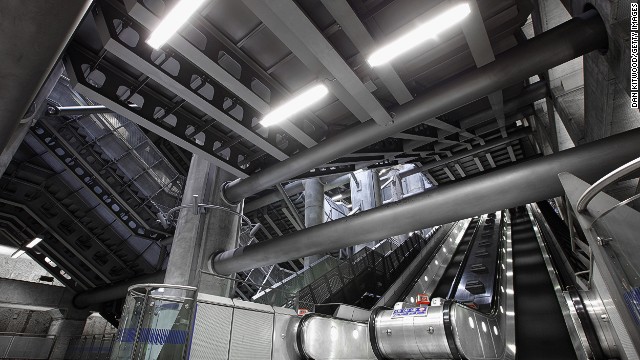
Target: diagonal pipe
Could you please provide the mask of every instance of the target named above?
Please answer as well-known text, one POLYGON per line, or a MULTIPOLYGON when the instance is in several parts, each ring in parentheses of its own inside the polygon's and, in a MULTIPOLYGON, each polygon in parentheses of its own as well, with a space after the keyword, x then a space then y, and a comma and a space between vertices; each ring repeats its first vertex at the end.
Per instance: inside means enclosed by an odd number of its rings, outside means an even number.
POLYGON ((392 111, 395 115, 393 124, 382 126, 371 120, 346 130, 341 133, 245 179, 239 179, 226 185, 223 189, 224 196, 228 201, 236 203, 249 196, 311 169, 322 165, 419 124, 428 119, 439 115, 518 82, 594 50, 607 48, 608 40, 605 25, 595 10, 590 10, 505 52, 497 57, 495 61, 484 66, 451 79, 392 111))
POLYGON ((411 197, 351 216, 305 229, 285 236, 220 253, 213 260, 212 269, 221 274, 228 274, 355 245, 369 242, 486 213, 559 196, 564 192, 557 175, 562 172, 569 172, 588 182, 593 182, 620 166, 640 156, 640 129, 636 129, 555 154, 518 164, 480 176, 440 187, 411 197))

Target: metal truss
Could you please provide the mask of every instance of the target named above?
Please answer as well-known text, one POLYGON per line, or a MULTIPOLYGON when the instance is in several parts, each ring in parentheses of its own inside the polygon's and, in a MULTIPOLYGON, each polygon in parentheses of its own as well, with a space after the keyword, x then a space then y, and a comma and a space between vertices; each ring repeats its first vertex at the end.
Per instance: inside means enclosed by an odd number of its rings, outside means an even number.
POLYGON ((222 169, 242 178, 276 159, 264 153, 264 151, 251 149, 245 146, 241 137, 232 137, 214 127, 215 120, 207 116, 199 117, 185 108, 185 101, 178 98, 170 99, 124 73, 106 60, 73 42, 67 50, 67 67, 74 89, 79 93, 97 102, 106 106, 140 125, 195 154, 205 157, 222 169), (133 109, 129 104, 130 100, 141 102, 133 109), (250 158, 258 161, 244 162, 250 158))
MULTIPOLYGON (((75 151, 68 142, 61 138, 60 134, 49 126, 45 121, 40 121, 35 126, 32 131, 44 145, 64 163, 71 171, 118 219, 124 225, 140 236, 155 240, 159 240, 171 234, 151 229, 148 225, 129 205, 119 194, 125 194, 129 192, 128 197, 138 198, 128 187, 123 186, 120 193, 111 190, 110 186, 106 183, 105 179, 108 175, 115 179, 119 178, 111 167, 99 160, 93 165, 100 168, 101 175, 75 151)), ((145 206, 140 206, 145 203, 142 199, 138 199, 136 210, 151 210, 145 206)), ((99 154, 91 154, 93 159, 100 159, 99 154)), ((90 148, 79 144, 83 148, 81 152, 90 148)), ((156 219, 155 214, 151 213, 150 217, 156 219)))

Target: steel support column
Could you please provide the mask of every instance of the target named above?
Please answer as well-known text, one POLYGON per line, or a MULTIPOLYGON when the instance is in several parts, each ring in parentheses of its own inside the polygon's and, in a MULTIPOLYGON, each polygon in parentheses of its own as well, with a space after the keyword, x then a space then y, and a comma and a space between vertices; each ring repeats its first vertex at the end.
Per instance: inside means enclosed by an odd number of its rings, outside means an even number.
POLYGON ((494 62, 445 82, 393 111, 396 115, 393 124, 381 127, 374 121, 369 121, 346 130, 339 134, 297 154, 248 178, 234 182, 224 189, 225 197, 232 201, 239 201, 246 197, 315 167, 324 164, 421 123, 426 119, 439 115, 548 69, 591 51, 607 47, 607 33, 603 21, 596 12, 592 10, 519 45, 499 55, 494 62))
POLYGON ((213 266, 216 272, 227 274, 345 247, 377 240, 412 231, 531 202, 556 197, 564 193, 557 175, 562 172, 570 172, 587 181, 596 180, 623 164, 640 156, 640 128, 582 146, 492 172, 485 175, 461 181, 413 196, 378 208, 274 239, 225 252, 216 256, 213 266))

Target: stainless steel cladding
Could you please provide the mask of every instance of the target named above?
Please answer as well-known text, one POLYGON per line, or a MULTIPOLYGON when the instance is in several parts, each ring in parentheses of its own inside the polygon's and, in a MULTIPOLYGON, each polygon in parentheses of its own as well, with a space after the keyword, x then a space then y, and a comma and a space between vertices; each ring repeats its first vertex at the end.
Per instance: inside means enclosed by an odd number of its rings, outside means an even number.
POLYGON ((297 336, 298 349, 303 358, 318 360, 341 359, 361 360, 368 359, 376 360, 376 358, 370 345, 369 341, 368 325, 365 323, 354 322, 315 314, 311 314, 304 317, 300 323, 297 336))
POLYGON ((449 348, 445 328, 443 306, 432 306, 427 308, 426 315, 393 317, 393 310, 380 310, 372 318, 375 335, 372 339, 376 344, 378 350, 383 357, 393 359, 449 359, 453 358, 449 348))

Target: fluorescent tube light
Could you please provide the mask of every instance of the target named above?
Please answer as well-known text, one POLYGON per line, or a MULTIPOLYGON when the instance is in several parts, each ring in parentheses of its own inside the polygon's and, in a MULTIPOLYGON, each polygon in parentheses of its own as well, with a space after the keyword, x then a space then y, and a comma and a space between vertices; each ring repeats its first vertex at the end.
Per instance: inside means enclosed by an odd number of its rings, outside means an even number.
POLYGON ((333 201, 335 202, 341 199, 342 199, 343 195, 342 197, 342 194, 339 194, 333 197, 332 198, 333 201))
POLYGON ((15 251, 10 257, 14 259, 19 257, 23 255, 26 252, 23 250, 19 249, 15 251))
POLYGON ((44 239, 37 237, 30 242, 25 246, 28 248, 32 248, 42 241, 44 239))
POLYGON ((290 100, 266 115, 260 122, 260 124, 266 127, 276 124, 291 117, 319 100, 328 94, 328 88, 322 84, 318 84, 300 93, 290 100))
POLYGON ((159 49, 163 45, 181 28, 206 0, 180 0, 169 12, 164 18, 146 41, 149 45, 155 49, 159 49))
POLYGON ((430 39, 434 38, 443 31, 453 26, 463 20, 471 11, 469 5, 465 3, 457 5, 442 13, 392 42, 371 54, 367 61, 373 67, 387 63, 396 57, 430 39))

